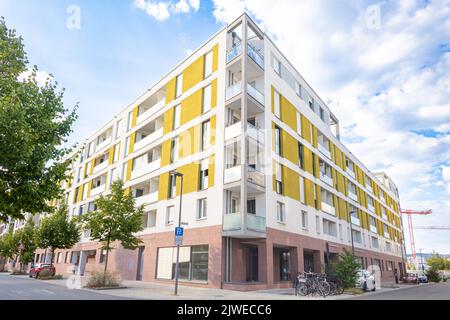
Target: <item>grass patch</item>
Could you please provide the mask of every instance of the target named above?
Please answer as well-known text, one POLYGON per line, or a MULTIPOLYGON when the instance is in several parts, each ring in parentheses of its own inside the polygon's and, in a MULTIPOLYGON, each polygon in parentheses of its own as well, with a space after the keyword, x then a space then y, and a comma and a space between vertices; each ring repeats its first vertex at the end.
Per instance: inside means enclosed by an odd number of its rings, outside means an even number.
POLYGON ((45 275, 43 276, 39 275, 38 279, 41 280, 59 280, 63 279, 63 276, 62 275, 58 275, 50 276, 52 275, 46 276, 45 275))
POLYGON ((349 289, 345 289, 344 293, 347 294, 356 295, 360 295, 364 294, 364 291, 362 289, 358 288, 347 288, 349 289))

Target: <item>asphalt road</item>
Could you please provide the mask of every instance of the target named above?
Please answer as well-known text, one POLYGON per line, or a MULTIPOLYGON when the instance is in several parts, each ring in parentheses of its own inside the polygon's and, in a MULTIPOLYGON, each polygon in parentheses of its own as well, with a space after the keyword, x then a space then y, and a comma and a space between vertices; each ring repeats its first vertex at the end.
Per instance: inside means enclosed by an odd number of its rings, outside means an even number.
POLYGON ((359 297, 351 298, 351 300, 450 300, 450 282, 442 283, 443 282, 436 284, 420 285, 391 291, 387 292, 383 292, 366 295, 359 297))
POLYGON ((110 295, 102 294, 84 290, 73 290, 63 286, 46 283, 46 281, 38 280, 22 276, 11 276, 8 274, 2 274, 0 277, 0 300, 124 300, 129 299, 110 295))

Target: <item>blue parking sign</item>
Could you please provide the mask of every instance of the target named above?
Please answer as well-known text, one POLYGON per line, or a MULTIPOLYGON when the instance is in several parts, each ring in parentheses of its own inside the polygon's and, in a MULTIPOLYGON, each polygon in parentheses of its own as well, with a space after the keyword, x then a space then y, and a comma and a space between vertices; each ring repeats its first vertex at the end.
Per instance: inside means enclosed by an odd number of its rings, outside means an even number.
POLYGON ((184 229, 181 227, 176 227, 175 230, 175 236, 183 236, 184 233, 184 229))

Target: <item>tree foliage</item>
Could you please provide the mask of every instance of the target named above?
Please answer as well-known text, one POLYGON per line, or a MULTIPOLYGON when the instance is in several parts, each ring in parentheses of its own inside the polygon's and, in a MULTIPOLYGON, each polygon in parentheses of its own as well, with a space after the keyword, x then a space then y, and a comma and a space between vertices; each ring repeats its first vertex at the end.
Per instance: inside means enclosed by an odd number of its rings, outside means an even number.
POLYGON ((430 267, 431 269, 436 270, 450 270, 450 260, 442 256, 438 253, 434 251, 431 257, 427 259, 427 263, 430 267))
POLYGON ((346 288, 354 288, 356 282, 357 276, 357 272, 360 268, 360 264, 357 262, 356 258, 353 253, 345 249, 339 255, 339 261, 334 263, 333 266, 334 273, 342 285, 346 288))
POLYGON ((76 219, 71 219, 68 215, 68 209, 67 205, 61 205, 57 210, 42 219, 36 233, 36 241, 39 248, 49 248, 52 257, 51 260, 53 263, 54 253, 55 249, 68 249, 75 245, 80 239, 80 228, 76 219))
POLYGON ((33 260, 37 248, 36 239, 36 231, 35 224, 32 217, 30 217, 23 228, 16 231, 16 235, 21 246, 20 256, 21 268, 25 265, 29 263, 33 260))
POLYGON ((14 259, 15 257, 19 252, 19 240, 17 236, 14 232, 14 229, 12 225, 11 225, 8 231, 0 241, 0 256, 4 258, 3 262, 3 266, 2 270, 4 270, 5 264, 7 259, 14 259))
POLYGON ((66 178, 69 161, 63 161, 64 157, 70 152, 70 148, 63 147, 71 131, 71 127, 77 117, 75 111, 77 106, 71 111, 65 108, 63 101, 64 90, 58 91, 56 82, 48 81, 44 84, 39 84, 36 79, 37 67, 31 68, 30 76, 22 81, 17 78, 29 69, 27 58, 21 38, 16 35, 14 30, 8 29, 3 17, 0 21, 0 173, 0 221, 5 221, 9 218, 23 220, 25 211, 30 213, 51 212, 49 201, 59 197, 62 192, 60 182, 66 178))
POLYGON ((142 218, 143 210, 143 206, 136 208, 134 199, 131 194, 126 194, 121 180, 116 180, 111 185, 111 193, 105 196, 101 195, 96 201, 98 210, 90 212, 83 216, 84 227, 91 230, 90 236, 94 240, 102 242, 102 249, 106 250, 105 273, 106 273, 109 251, 114 248, 110 245, 118 240, 125 249, 135 249, 142 242, 139 238, 135 236, 135 233, 143 230, 142 218))

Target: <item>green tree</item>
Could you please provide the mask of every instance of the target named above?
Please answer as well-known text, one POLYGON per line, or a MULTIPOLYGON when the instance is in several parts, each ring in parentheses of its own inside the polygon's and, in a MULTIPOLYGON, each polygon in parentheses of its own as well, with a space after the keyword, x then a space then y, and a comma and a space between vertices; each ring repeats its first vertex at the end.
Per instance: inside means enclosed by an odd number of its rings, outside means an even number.
POLYGON ((70 152, 70 148, 63 147, 72 131, 71 127, 77 117, 75 113, 77 106, 71 111, 65 108, 63 101, 64 90, 59 91, 56 82, 48 81, 44 84, 39 84, 36 79, 37 67, 29 68, 21 37, 16 36, 15 31, 7 28, 5 21, 2 17, 0 23, 0 176, 0 221, 6 221, 10 218, 22 220, 26 211, 32 214, 43 212, 50 212, 49 200, 57 199, 62 192, 60 182, 66 179, 66 174, 70 161, 62 160, 70 152), (19 76, 28 70, 32 71, 26 80, 19 80, 19 76))
POLYGON ((96 201, 98 210, 89 213, 83 216, 84 227, 91 230, 90 237, 102 243, 102 250, 106 250, 104 270, 104 281, 106 276, 109 253, 113 248, 111 244, 118 240, 125 249, 135 249, 141 243, 141 239, 137 238, 134 234, 139 231, 143 230, 142 218, 143 210, 143 206, 136 208, 134 199, 130 193, 126 194, 121 180, 112 182, 110 195, 100 196, 96 201))
POLYGON ((431 257, 427 259, 427 263, 430 267, 431 269, 436 270, 446 270, 450 269, 450 260, 442 256, 438 253, 437 252, 433 252, 431 257))
POLYGON ((48 248, 51 253, 51 263, 53 263, 54 257, 54 251, 57 249, 68 249, 75 245, 80 239, 80 228, 77 219, 71 219, 68 215, 68 209, 67 205, 61 205, 56 211, 43 218, 40 223, 40 225, 37 229, 36 234, 36 243, 39 248, 48 248))
POLYGON ((16 232, 19 243, 20 249, 20 271, 22 272, 25 265, 29 264, 33 260, 37 246, 36 243, 36 231, 35 224, 31 216, 27 221, 24 227, 16 232))
POLYGON ((7 259, 14 259, 17 255, 19 252, 19 240, 17 236, 14 232, 14 230, 13 225, 11 225, 8 231, 4 236, 1 242, 0 247, 0 254, 4 259, 3 258, 3 263, 2 270, 6 269, 5 268, 6 263, 7 259))
POLYGON ((441 280, 441 276, 438 271, 439 270, 432 269, 434 268, 429 268, 425 273, 427 277, 428 281, 433 282, 440 282, 441 280))
POLYGON ((333 264, 334 273, 335 275, 345 288, 351 288, 355 287, 357 276, 357 272, 361 267, 356 258, 350 251, 344 249, 339 255, 339 261, 334 263, 333 264))

